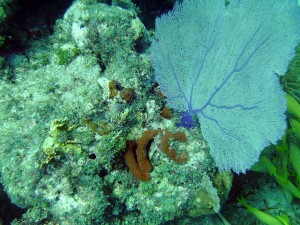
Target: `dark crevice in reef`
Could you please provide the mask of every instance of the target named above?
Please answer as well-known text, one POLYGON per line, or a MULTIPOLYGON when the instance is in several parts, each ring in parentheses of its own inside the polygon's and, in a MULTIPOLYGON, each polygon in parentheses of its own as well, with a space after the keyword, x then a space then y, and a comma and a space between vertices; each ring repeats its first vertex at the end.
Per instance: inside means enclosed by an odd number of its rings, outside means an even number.
POLYGON ((17 0, 13 2, 14 6, 14 11, 10 18, 4 23, 2 33, 6 37, 4 45, 0 50, 0 56, 3 56, 15 53, 19 53, 23 51, 30 46, 30 42, 36 40, 40 39, 49 35, 53 33, 56 20, 59 18, 61 18, 67 9, 71 4, 73 0, 54 0, 50 1, 30 0, 17 0))
POLYGON ((142 22, 143 22, 147 29, 154 29, 155 25, 155 18, 160 15, 167 12, 172 9, 174 4, 175 0, 164 0, 166 1, 158 0, 132 0, 132 1, 140 10, 141 11, 139 16, 142 22))
POLYGON ((22 214, 26 213, 26 209, 24 209, 20 208, 12 203, 11 202, 6 193, 3 190, 1 185, 0 188, 0 224, 7 225, 9 225, 13 219, 21 218, 22 214))

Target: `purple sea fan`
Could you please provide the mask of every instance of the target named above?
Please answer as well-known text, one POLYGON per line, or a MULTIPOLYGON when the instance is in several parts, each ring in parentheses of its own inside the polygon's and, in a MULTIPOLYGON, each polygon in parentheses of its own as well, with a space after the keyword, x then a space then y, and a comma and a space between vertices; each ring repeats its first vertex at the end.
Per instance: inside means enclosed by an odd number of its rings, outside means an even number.
POLYGON ((231 0, 228 6, 221 0, 186 0, 181 4, 176 4, 174 10, 156 20, 156 29, 155 38, 151 47, 153 64, 155 69, 156 79, 167 98, 168 106, 181 111, 188 111, 190 115, 197 114, 200 122, 203 135, 208 142, 211 154, 220 170, 233 170, 237 172, 244 172, 248 169, 257 161, 261 151, 271 143, 276 143, 282 136, 286 128, 286 119, 285 115, 286 107, 285 95, 275 74, 284 74, 290 61, 294 55, 296 46, 299 41, 300 33, 300 11, 295 0, 231 0))

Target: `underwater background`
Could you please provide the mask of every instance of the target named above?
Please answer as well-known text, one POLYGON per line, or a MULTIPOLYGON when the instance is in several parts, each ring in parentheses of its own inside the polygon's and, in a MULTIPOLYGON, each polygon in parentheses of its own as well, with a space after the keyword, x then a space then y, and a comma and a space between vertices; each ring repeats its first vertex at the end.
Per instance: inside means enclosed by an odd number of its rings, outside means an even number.
MULTIPOLYGON (((274 92, 275 99, 284 97, 284 104, 277 106, 279 115, 283 114, 284 128, 268 127, 268 133, 282 129, 282 134, 260 154, 260 159, 243 174, 220 170, 215 155, 210 153, 210 144, 203 134, 204 124, 199 117, 181 111, 172 107, 170 96, 162 91, 174 84, 169 75, 159 80, 157 62, 153 63, 153 42, 161 42, 166 35, 171 44, 177 41, 163 33, 158 40, 155 20, 174 8, 175 0, 80 0, 74 1, 0 0, 0 205, 0 224, 154 224, 273 224, 300 224, 300 81, 299 8, 296 1, 288 0, 282 2, 293 5, 290 10, 295 18, 285 19, 283 23, 295 23, 285 30, 287 37, 293 39, 294 45, 282 45, 273 51, 266 49, 270 61, 278 58, 285 49, 291 54, 282 56, 285 62, 283 74, 276 74, 269 64, 263 68, 269 71, 285 93, 274 92)), ((214 0, 234 15, 239 11, 232 5, 249 1, 236 1, 214 0)), ((255 0, 252 7, 262 10, 261 1, 255 0)), ((220 154, 230 159, 231 155, 220 147, 220 154)), ((240 115, 234 114, 232 123, 237 123, 240 115)), ((278 122, 277 118, 268 117, 269 121, 278 122)), ((253 85, 259 84, 259 80, 252 80, 253 85)), ((215 13, 207 11, 208 18, 215 13)), ((188 83, 187 79, 182 79, 182 84, 188 83)), ((175 105, 181 102, 175 97, 175 105)), ((242 132, 246 141, 249 136, 242 132)), ((236 171, 244 173, 244 168, 236 171)), ((255 70, 262 71, 258 65, 255 70)), ((251 132, 261 131, 254 128, 251 132)), ((267 0, 270 4, 276 0, 267 0)), ((172 71, 172 65, 166 68, 172 71)), ((267 108, 260 113, 271 109, 267 108)))

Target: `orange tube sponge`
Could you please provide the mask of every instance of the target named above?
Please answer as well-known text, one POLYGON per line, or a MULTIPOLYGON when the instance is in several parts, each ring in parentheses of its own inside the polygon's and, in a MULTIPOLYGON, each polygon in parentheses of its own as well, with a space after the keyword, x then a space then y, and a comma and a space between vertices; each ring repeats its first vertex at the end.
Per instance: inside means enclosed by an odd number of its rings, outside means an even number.
MULTIPOLYGON (((143 181, 150 181, 150 174, 152 167, 148 158, 148 152, 150 145, 152 141, 162 130, 146 130, 142 135, 137 141, 127 141, 126 144, 125 160, 128 167, 133 176, 137 179, 143 181)), ((181 142, 186 142, 186 135, 182 132, 173 133, 166 131, 162 138, 162 151, 166 153, 171 159, 178 163, 184 163, 188 161, 186 156, 179 155, 173 150, 169 148, 169 139, 172 138, 181 142)))
POLYGON ((150 172, 152 170, 152 166, 149 161, 148 158, 148 150, 152 140, 156 137, 161 130, 148 130, 143 133, 141 138, 137 140, 137 149, 136 151, 137 159, 139 166, 142 171, 150 172))
POLYGON ((165 129, 165 134, 162 138, 162 151, 165 152, 168 156, 169 157, 177 163, 186 163, 188 159, 187 158, 187 157, 182 155, 178 155, 175 151, 169 148, 169 139, 172 138, 181 142, 185 142, 186 141, 186 137, 185 133, 181 132, 172 133, 166 130, 165 129))
POLYGON ((148 172, 142 171, 139 166, 138 162, 136 158, 136 142, 134 141, 127 141, 126 144, 127 151, 125 153, 125 160, 128 167, 132 175, 137 179, 143 181, 148 181, 150 180, 150 176, 148 172))

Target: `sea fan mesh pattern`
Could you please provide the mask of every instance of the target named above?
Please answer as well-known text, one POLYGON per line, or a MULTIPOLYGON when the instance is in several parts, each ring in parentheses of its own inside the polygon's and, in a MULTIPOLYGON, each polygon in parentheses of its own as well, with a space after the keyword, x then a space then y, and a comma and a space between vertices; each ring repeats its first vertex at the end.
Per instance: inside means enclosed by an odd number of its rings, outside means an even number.
POLYGON ((288 0, 279 1, 275 0, 231 0, 229 5, 225 6, 224 1, 216 0, 186 0, 181 4, 177 4, 173 11, 156 20, 156 36, 151 47, 153 62, 156 73, 156 79, 167 98, 169 106, 180 111, 187 111, 191 114, 197 114, 200 120, 203 135, 207 140, 211 149, 211 153, 220 169, 225 170, 232 169, 236 172, 244 172, 256 162, 262 149, 271 143, 275 143, 283 134, 286 128, 285 114, 286 108, 285 95, 275 74, 284 74, 290 61, 294 55, 296 46, 299 41, 300 25, 300 12, 296 1, 288 0))

